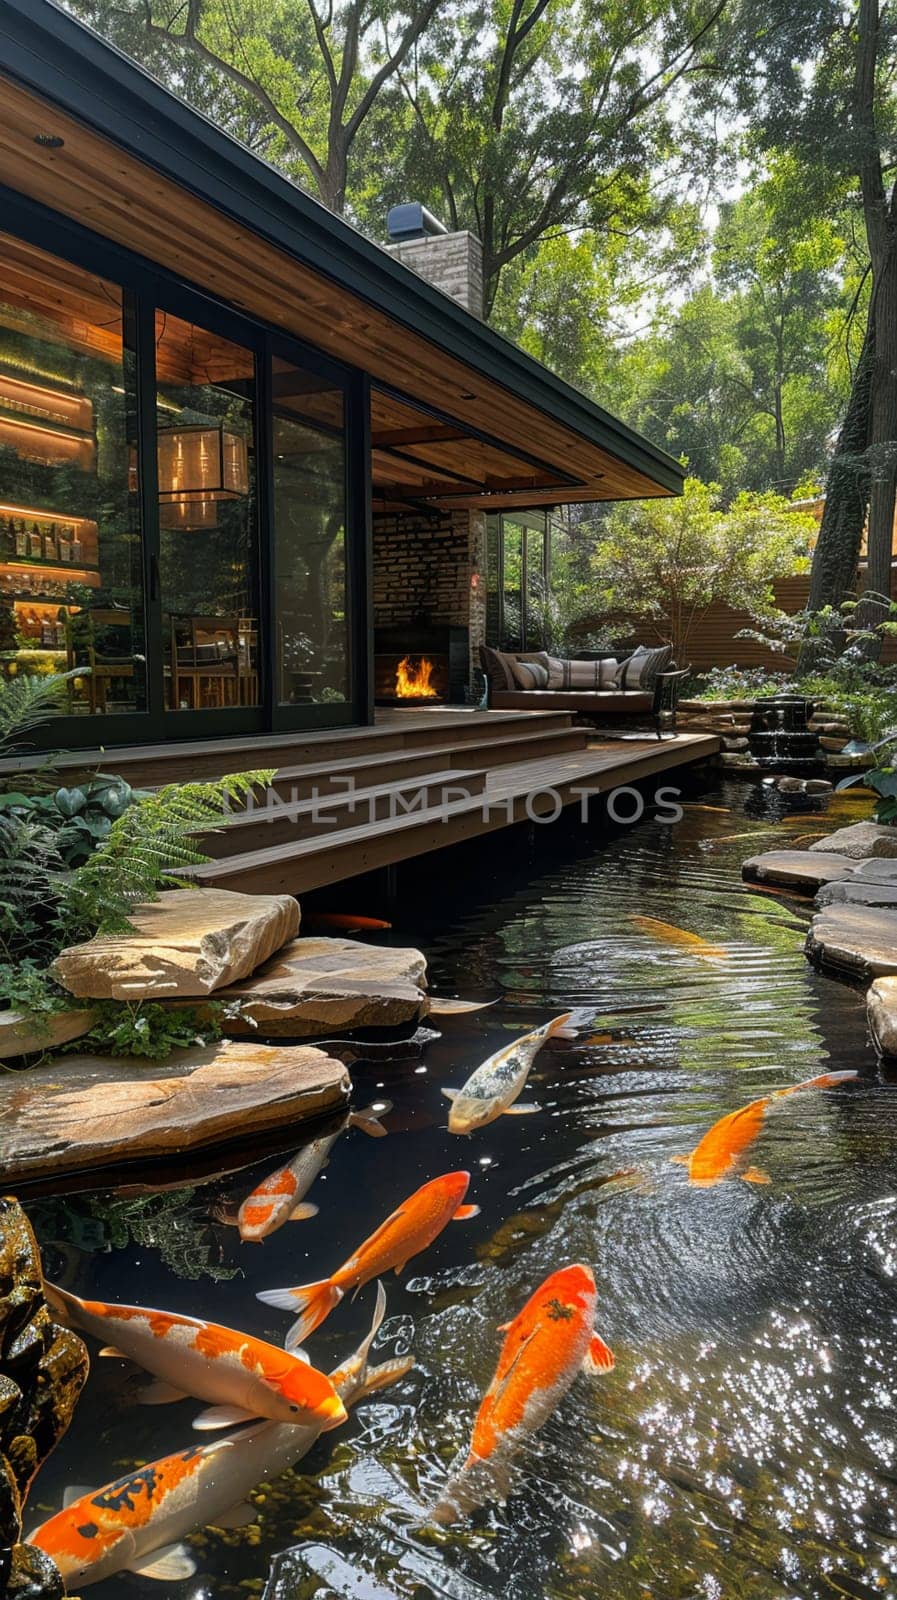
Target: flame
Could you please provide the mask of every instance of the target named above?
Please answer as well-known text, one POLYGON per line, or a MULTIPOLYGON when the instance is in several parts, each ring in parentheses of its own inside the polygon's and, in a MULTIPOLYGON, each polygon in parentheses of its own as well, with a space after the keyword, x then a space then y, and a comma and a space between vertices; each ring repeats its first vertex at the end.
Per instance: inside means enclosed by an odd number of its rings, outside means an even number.
POLYGON ((397 698, 438 698, 438 692, 430 682, 433 671, 433 664, 425 655, 415 664, 409 656, 405 656, 399 663, 396 672, 395 690, 397 698))

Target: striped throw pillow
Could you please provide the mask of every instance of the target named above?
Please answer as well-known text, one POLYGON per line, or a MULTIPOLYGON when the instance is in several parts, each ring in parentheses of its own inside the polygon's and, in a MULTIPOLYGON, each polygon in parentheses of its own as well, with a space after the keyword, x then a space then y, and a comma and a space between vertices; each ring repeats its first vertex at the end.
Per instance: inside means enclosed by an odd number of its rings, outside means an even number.
POLYGON ((653 690, 658 674, 668 666, 672 656, 672 647, 667 645, 654 648, 639 646, 622 666, 620 685, 625 689, 635 689, 645 692, 653 690))
POLYGON ((548 657, 548 687, 552 689, 594 691, 608 687, 606 671, 602 673, 603 662, 596 660, 573 660, 548 657))
POLYGON ((511 668, 516 686, 523 690, 536 689, 546 689, 549 684, 549 672, 547 667, 542 661, 511 658, 511 668))

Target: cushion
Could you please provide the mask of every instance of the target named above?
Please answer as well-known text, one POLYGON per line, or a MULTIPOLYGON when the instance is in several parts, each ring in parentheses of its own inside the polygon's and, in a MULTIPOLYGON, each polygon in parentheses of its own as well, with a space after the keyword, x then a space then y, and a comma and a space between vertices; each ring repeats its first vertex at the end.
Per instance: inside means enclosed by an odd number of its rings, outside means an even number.
POLYGON ((670 662, 672 655, 672 648, 669 644, 653 648, 639 645, 632 654, 619 668, 619 686, 624 689, 635 689, 645 691, 653 690, 657 676, 670 662))
POLYGON ((613 681, 606 678, 602 683, 602 668, 606 664, 598 660, 569 660, 546 656, 548 670, 548 688, 562 690, 597 690, 603 687, 614 687, 613 681))
POLYGON ((513 657, 486 645, 481 645, 480 650, 481 664, 493 689, 511 689, 516 687, 512 669, 513 657))
POLYGON ((608 657, 603 659, 598 663, 599 669, 599 688, 609 690, 617 687, 617 673, 619 662, 615 657, 608 657))
POLYGON ((569 711, 601 717, 606 714, 631 716, 651 712, 653 707, 653 692, 639 691, 606 690, 602 691, 565 690, 496 690, 490 699, 493 709, 525 709, 533 711, 569 711))
POLYGON ((511 659, 512 673, 516 686, 523 690, 534 689, 544 689, 548 687, 549 679, 549 670, 544 661, 535 659, 528 660, 517 657, 511 659))

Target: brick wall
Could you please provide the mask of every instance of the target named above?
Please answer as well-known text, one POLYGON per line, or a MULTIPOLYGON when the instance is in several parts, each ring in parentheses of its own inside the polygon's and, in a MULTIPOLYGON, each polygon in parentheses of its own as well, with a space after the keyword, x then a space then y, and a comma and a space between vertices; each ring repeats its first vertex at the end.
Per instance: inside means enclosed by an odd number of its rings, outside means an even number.
POLYGON ((468 627, 470 636, 471 666, 478 665, 478 648, 485 638, 485 513, 467 509, 426 516, 421 514, 377 515, 373 520, 374 627, 402 625, 426 616, 437 622, 468 627), (475 573, 478 580, 475 588, 471 583, 475 573))
POLYGON ((402 241, 386 246, 393 256, 460 303, 475 316, 482 318, 484 289, 482 244, 474 234, 464 230, 458 232, 402 241))

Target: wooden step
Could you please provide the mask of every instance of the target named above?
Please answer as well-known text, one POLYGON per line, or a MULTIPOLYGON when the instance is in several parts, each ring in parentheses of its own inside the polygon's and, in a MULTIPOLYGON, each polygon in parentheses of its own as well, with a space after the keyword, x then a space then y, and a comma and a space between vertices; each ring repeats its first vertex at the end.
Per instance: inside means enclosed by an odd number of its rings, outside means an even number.
POLYGON ((585 748, 589 736, 587 730, 577 726, 535 731, 495 740, 483 738, 463 744, 387 752, 351 760, 342 760, 282 767, 271 784, 281 798, 294 802, 311 797, 316 790, 319 795, 344 791, 346 778, 351 777, 357 785, 367 787, 459 767, 484 770, 493 766, 541 755, 585 748))
MULTIPOLYGON (((226 772, 246 771, 256 768, 309 766, 322 763, 345 762, 402 751, 452 750, 487 739, 496 744, 537 727, 545 732, 570 728, 572 720, 570 712, 485 711, 402 711, 373 726, 232 737, 90 751, 68 752, 53 763, 61 769, 98 766, 103 770, 114 770, 135 787, 152 787, 171 782, 214 779, 226 772)), ((21 757, 16 766, 39 765, 44 757, 21 757)))
POLYGON ((224 826, 201 837, 200 847, 217 861, 253 851, 289 847, 302 840, 340 833, 359 826, 380 825, 391 820, 434 809, 483 794, 487 775, 483 769, 469 771, 449 769, 374 787, 358 787, 350 793, 344 791, 291 803, 256 808, 233 816, 224 826))
POLYGON ((595 746, 565 754, 561 761, 543 758, 502 766, 488 774, 486 793, 460 801, 302 839, 284 845, 246 851, 191 870, 187 875, 209 886, 256 892, 283 892, 300 894, 484 834, 530 817, 530 808, 539 814, 552 816, 555 796, 564 804, 582 805, 582 790, 595 794, 622 784, 630 784, 716 753, 720 744, 717 736, 691 734, 663 742, 648 738, 636 744, 595 746))

